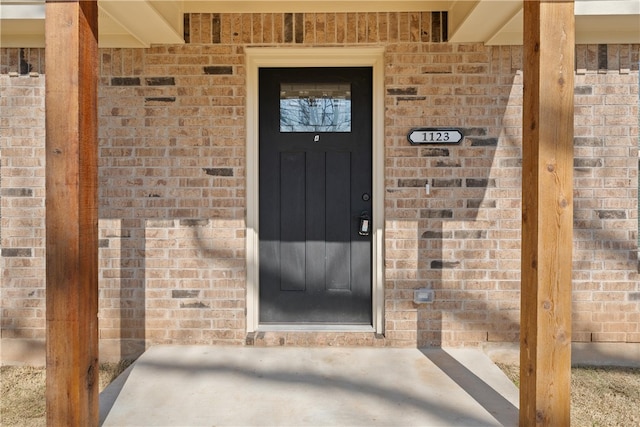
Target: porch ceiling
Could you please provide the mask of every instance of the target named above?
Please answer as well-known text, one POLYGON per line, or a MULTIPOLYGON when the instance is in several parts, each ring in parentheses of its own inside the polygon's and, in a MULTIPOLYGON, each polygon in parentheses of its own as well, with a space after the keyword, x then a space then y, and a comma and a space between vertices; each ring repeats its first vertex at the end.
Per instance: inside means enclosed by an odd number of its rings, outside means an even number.
MULTIPOLYGON (((522 44, 523 36, 523 13, 522 0, 478 0, 474 1, 452 1, 449 10, 450 42, 482 42, 489 45, 505 45, 522 44)), ((611 43, 640 43, 640 2, 636 0, 575 0, 574 12, 576 21, 575 29, 576 35, 576 44, 611 43)))
MULTIPOLYGON (((153 44, 183 44, 183 13, 337 12, 449 11, 449 41, 454 42, 480 42, 492 45, 522 44, 523 0, 393 0, 234 0, 220 1, 212 0, 99 0, 99 41, 101 47, 147 47, 153 44)), ((636 0, 575 0, 576 29, 576 43, 640 43, 640 3, 636 0)), ((0 47, 44 47, 44 36, 45 0, 0 0, 0 47)))
MULTIPOLYGON (((99 10, 99 39, 100 47, 148 47, 152 44, 177 44, 184 43, 183 34, 183 0, 98 0, 99 10)), ((0 0, 0 47, 44 47, 45 0, 0 0)))

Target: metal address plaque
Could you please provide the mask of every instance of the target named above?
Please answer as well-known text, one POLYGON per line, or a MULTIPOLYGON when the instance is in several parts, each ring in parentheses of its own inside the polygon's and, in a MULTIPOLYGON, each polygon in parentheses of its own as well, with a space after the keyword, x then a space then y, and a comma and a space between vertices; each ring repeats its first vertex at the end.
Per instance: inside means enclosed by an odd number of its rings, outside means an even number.
POLYGON ((457 144, 461 142, 464 137, 461 131, 457 129, 435 128, 415 128, 410 130, 407 136, 410 143, 415 145, 424 144, 457 144))

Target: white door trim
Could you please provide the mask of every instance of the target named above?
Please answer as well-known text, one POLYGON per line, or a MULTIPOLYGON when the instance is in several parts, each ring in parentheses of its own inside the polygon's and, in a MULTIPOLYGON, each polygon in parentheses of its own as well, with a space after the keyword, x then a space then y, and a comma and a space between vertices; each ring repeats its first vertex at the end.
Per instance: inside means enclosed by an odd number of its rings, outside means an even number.
MULTIPOLYGON (((246 172, 247 186, 246 190, 247 214, 246 219, 247 301, 247 333, 259 330, 259 176, 258 127, 258 69, 266 67, 349 67, 370 66, 373 70, 372 136, 372 158, 373 221, 372 240, 372 296, 373 330, 380 334, 384 333, 384 196, 384 48, 373 47, 361 48, 246 48, 247 93, 246 98, 246 172)), ((343 326, 336 325, 337 329, 344 330, 343 326)), ((296 331, 306 328, 296 327, 296 331)))

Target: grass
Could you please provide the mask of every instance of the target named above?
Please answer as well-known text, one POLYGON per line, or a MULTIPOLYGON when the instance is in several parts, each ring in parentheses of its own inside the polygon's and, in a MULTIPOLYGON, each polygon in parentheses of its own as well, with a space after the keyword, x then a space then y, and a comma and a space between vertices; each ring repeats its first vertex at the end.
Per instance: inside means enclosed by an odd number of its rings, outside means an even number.
MULTIPOLYGON (((7 427, 38 427, 46 425, 45 402, 45 389, 46 373, 44 368, 2 366, 0 370, 0 384, 1 388, 0 401, 0 426, 7 427)), ((130 360, 118 363, 106 363, 100 364, 99 386, 100 392, 131 364, 130 360)))
MULTIPOLYGON (((640 368, 606 367, 585 367, 572 367, 571 384, 571 425, 579 427, 640 426, 640 368)), ((519 387, 519 366, 497 364, 515 384, 519 387)))
MULTIPOLYGON (((596 367, 577 367, 572 369, 571 411, 572 425, 580 427, 640 426, 640 368, 596 367)), ((0 399, 0 425, 8 427, 38 427, 46 425, 45 414, 45 370, 41 368, 25 367, 0 367, 1 394, 0 399)), ((100 390, 102 390, 122 372, 131 362, 125 362, 117 364, 100 364, 100 390)), ((518 387, 519 383, 519 368, 515 365, 497 364, 518 387)))

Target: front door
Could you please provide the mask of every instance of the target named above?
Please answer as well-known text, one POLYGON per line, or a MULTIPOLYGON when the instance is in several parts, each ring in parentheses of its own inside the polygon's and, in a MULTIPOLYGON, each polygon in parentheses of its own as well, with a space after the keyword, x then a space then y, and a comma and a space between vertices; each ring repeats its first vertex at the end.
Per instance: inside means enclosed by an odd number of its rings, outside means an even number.
POLYGON ((263 68, 259 70, 259 320, 261 324, 339 324, 372 325, 371 241, 372 177, 372 69, 368 67, 356 68, 263 68))

